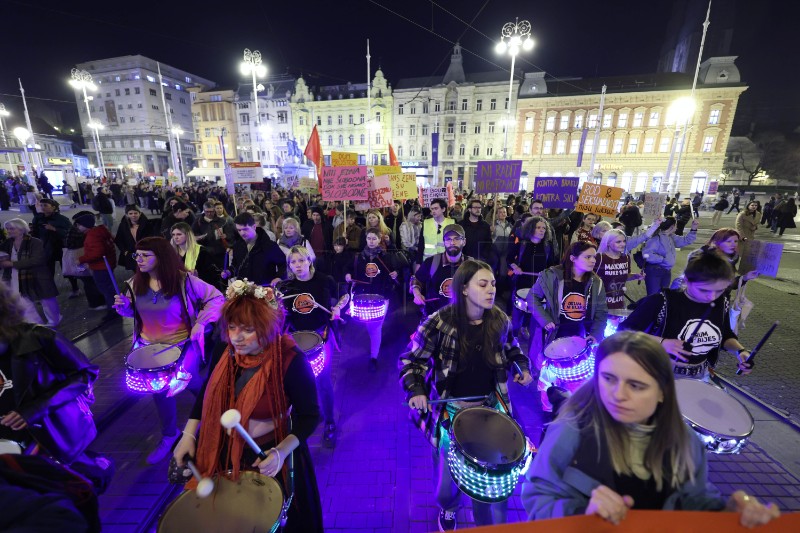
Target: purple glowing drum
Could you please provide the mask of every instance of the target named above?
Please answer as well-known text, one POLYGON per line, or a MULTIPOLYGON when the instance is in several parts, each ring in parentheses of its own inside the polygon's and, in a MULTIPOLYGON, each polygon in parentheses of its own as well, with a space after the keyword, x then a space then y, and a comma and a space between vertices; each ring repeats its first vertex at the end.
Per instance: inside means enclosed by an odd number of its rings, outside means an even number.
POLYGON ((524 288, 516 290, 514 301, 514 306, 521 311, 528 313, 532 312, 528 309, 527 299, 530 289, 528 288, 524 288))
POLYGON ((619 326, 631 313, 632 311, 625 309, 609 309, 608 312, 607 324, 604 333, 604 337, 608 337, 616 333, 619 326))
POLYGON ((125 358, 126 380, 126 385, 129 390, 140 393, 162 393, 166 392, 168 397, 176 395, 187 387, 192 377, 190 373, 183 369, 182 365, 189 342, 181 346, 174 346, 166 344, 152 344, 141 346, 132 350, 125 358))
POLYGON ((352 297, 350 304, 350 308, 351 316, 355 319, 362 322, 367 322, 383 320, 388 311, 388 300, 380 294, 359 294, 352 297))
POLYGON ((303 352, 309 362, 315 377, 321 373, 325 366, 324 340, 319 334, 313 331, 295 331, 290 334, 295 341, 299 350, 303 352))
POLYGON ((561 386, 572 392, 593 375, 595 358, 590 345, 584 338, 576 336, 570 336, 554 340, 544 349, 545 361, 544 366, 556 379, 556 385, 561 386))

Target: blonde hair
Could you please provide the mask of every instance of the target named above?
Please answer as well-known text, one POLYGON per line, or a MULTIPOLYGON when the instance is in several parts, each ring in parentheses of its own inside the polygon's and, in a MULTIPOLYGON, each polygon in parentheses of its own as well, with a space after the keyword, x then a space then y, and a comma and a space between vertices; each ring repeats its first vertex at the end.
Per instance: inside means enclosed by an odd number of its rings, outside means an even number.
POLYGON ((3 225, 6 230, 12 228, 21 230, 24 234, 28 234, 30 231, 30 227, 28 223, 24 220, 20 218, 13 218, 6 221, 3 225))
POLYGON ((598 253, 602 254, 604 253, 608 253, 610 248, 611 242, 613 240, 617 237, 622 237, 624 241, 628 238, 622 230, 616 229, 609 229, 602 238, 598 246, 598 253))
POLYGON ((289 268, 292 256, 296 254, 309 261, 309 272, 312 277, 315 272, 314 261, 308 250, 305 246, 293 246, 289 251, 286 256, 287 266, 287 276, 291 279, 295 279, 295 276, 291 269, 289 268))
POLYGON ((606 221, 600 221, 595 224, 590 233, 593 238, 597 239, 598 235, 599 235, 601 230, 605 229, 606 232, 612 229, 612 225, 606 221))
POLYGON ((383 216, 378 209, 373 209, 368 211, 366 216, 368 229, 369 227, 369 216, 374 214, 379 219, 378 226, 377 226, 380 231, 382 235, 390 235, 391 231, 385 223, 383 216))
MULTIPOLYGON (((184 222, 178 222, 172 226, 170 232, 177 230, 183 233, 186 237, 186 253, 184 259, 184 264, 189 271, 193 271, 196 270, 197 261, 201 247, 197 242, 194 234, 190 226, 184 222)), ((175 244, 172 238, 170 238, 170 243, 175 251, 180 255, 179 247, 175 244)))

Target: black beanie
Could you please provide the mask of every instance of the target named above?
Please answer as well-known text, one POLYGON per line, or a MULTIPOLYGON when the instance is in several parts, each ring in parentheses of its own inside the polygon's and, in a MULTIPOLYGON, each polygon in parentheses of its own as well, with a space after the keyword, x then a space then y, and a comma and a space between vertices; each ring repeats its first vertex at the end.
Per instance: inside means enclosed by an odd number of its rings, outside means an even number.
POLYGON ((94 228, 96 219, 94 214, 88 212, 74 218, 75 223, 80 225, 86 228, 94 228))

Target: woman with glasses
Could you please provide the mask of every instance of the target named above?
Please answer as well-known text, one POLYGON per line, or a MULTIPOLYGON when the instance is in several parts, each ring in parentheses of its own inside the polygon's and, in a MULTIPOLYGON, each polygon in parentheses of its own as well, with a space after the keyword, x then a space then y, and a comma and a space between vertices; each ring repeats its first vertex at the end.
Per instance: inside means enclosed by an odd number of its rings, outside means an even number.
MULTIPOLYGON (((196 394, 202 384, 200 373, 200 361, 205 359, 205 337, 207 328, 211 328, 219 318, 224 299, 221 293, 214 287, 191 274, 169 242, 162 237, 149 237, 139 241, 133 256, 137 264, 137 269, 133 277, 124 284, 123 293, 115 296, 114 307, 121 316, 134 318, 134 348, 155 343, 172 345, 188 340, 182 367, 192 376, 188 388, 196 394)), ((157 464, 168 456, 172 446, 180 435, 177 424, 176 398, 165 391, 153 395, 161 425, 162 438, 157 447, 147 458, 148 464, 157 464)))

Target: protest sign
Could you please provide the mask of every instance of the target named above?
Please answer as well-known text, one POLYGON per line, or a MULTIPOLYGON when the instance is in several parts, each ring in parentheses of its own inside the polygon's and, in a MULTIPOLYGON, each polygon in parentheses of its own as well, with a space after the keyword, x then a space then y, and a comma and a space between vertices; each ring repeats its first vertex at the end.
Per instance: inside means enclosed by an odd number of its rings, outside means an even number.
POLYGON ((257 183, 263 183, 263 170, 260 162, 237 162, 230 164, 231 173, 234 184, 257 183))
POLYGON ((665 206, 669 195, 665 193, 645 193, 645 203, 642 215, 643 219, 648 220, 653 220, 659 217, 663 216, 665 206))
POLYGON ((536 177, 533 192, 533 197, 542 201, 545 208, 573 208, 577 200, 577 190, 579 182, 579 177, 536 177))
POLYGON ((295 174, 285 174, 286 187, 289 189, 295 189, 299 188, 299 179, 300 181, 299 175, 295 174))
POLYGON ((339 167, 323 167, 320 181, 322 197, 324 201, 354 200, 368 200, 368 193, 367 170, 367 166, 343 166, 339 167))
POLYGON ((394 199, 402 200, 417 197, 416 173, 394 173, 389 175, 390 183, 392 190, 392 195, 394 199))
POLYGON ((331 152, 331 166, 337 167, 338 166, 356 166, 358 163, 358 153, 340 152, 331 152))
POLYGON ((356 203, 355 208, 362 210, 389 207, 393 204, 392 191, 388 175, 372 176, 373 169, 369 167, 368 174, 368 201, 356 203))
POLYGON ((746 240, 745 252, 742 258, 742 263, 746 265, 751 265, 761 275, 771 277, 777 277, 778 271, 783 250, 783 243, 775 243, 756 240, 746 240))
POLYGON ((713 195, 717 194, 719 182, 717 181, 710 181, 709 184, 708 189, 708 193, 709 195, 713 195))
POLYGON ((419 196, 420 204, 424 207, 430 207, 432 200, 437 199, 437 198, 446 200, 449 206, 454 204, 455 200, 451 185, 449 184, 444 187, 419 187, 419 196))
POLYGON ((162 177, 155 177, 154 181, 154 185, 157 186, 163 186, 165 182, 165 179, 162 177))
POLYGON ((318 190, 318 185, 317 180, 311 177, 300 177, 299 180, 298 186, 301 190, 308 191, 314 191, 318 190))
POLYGON ((521 160, 503 160, 501 161, 478 161, 474 181, 475 193, 480 194, 506 192, 518 192, 519 190, 522 162, 521 160))
POLYGON ((372 169, 375 176, 386 175, 397 173, 401 173, 403 168, 399 166, 383 165, 375 165, 370 167, 372 169))
POLYGON ((619 201, 624 190, 621 188, 589 183, 584 183, 577 205, 574 209, 579 212, 592 213, 602 216, 608 216, 612 217, 616 215, 619 201))

